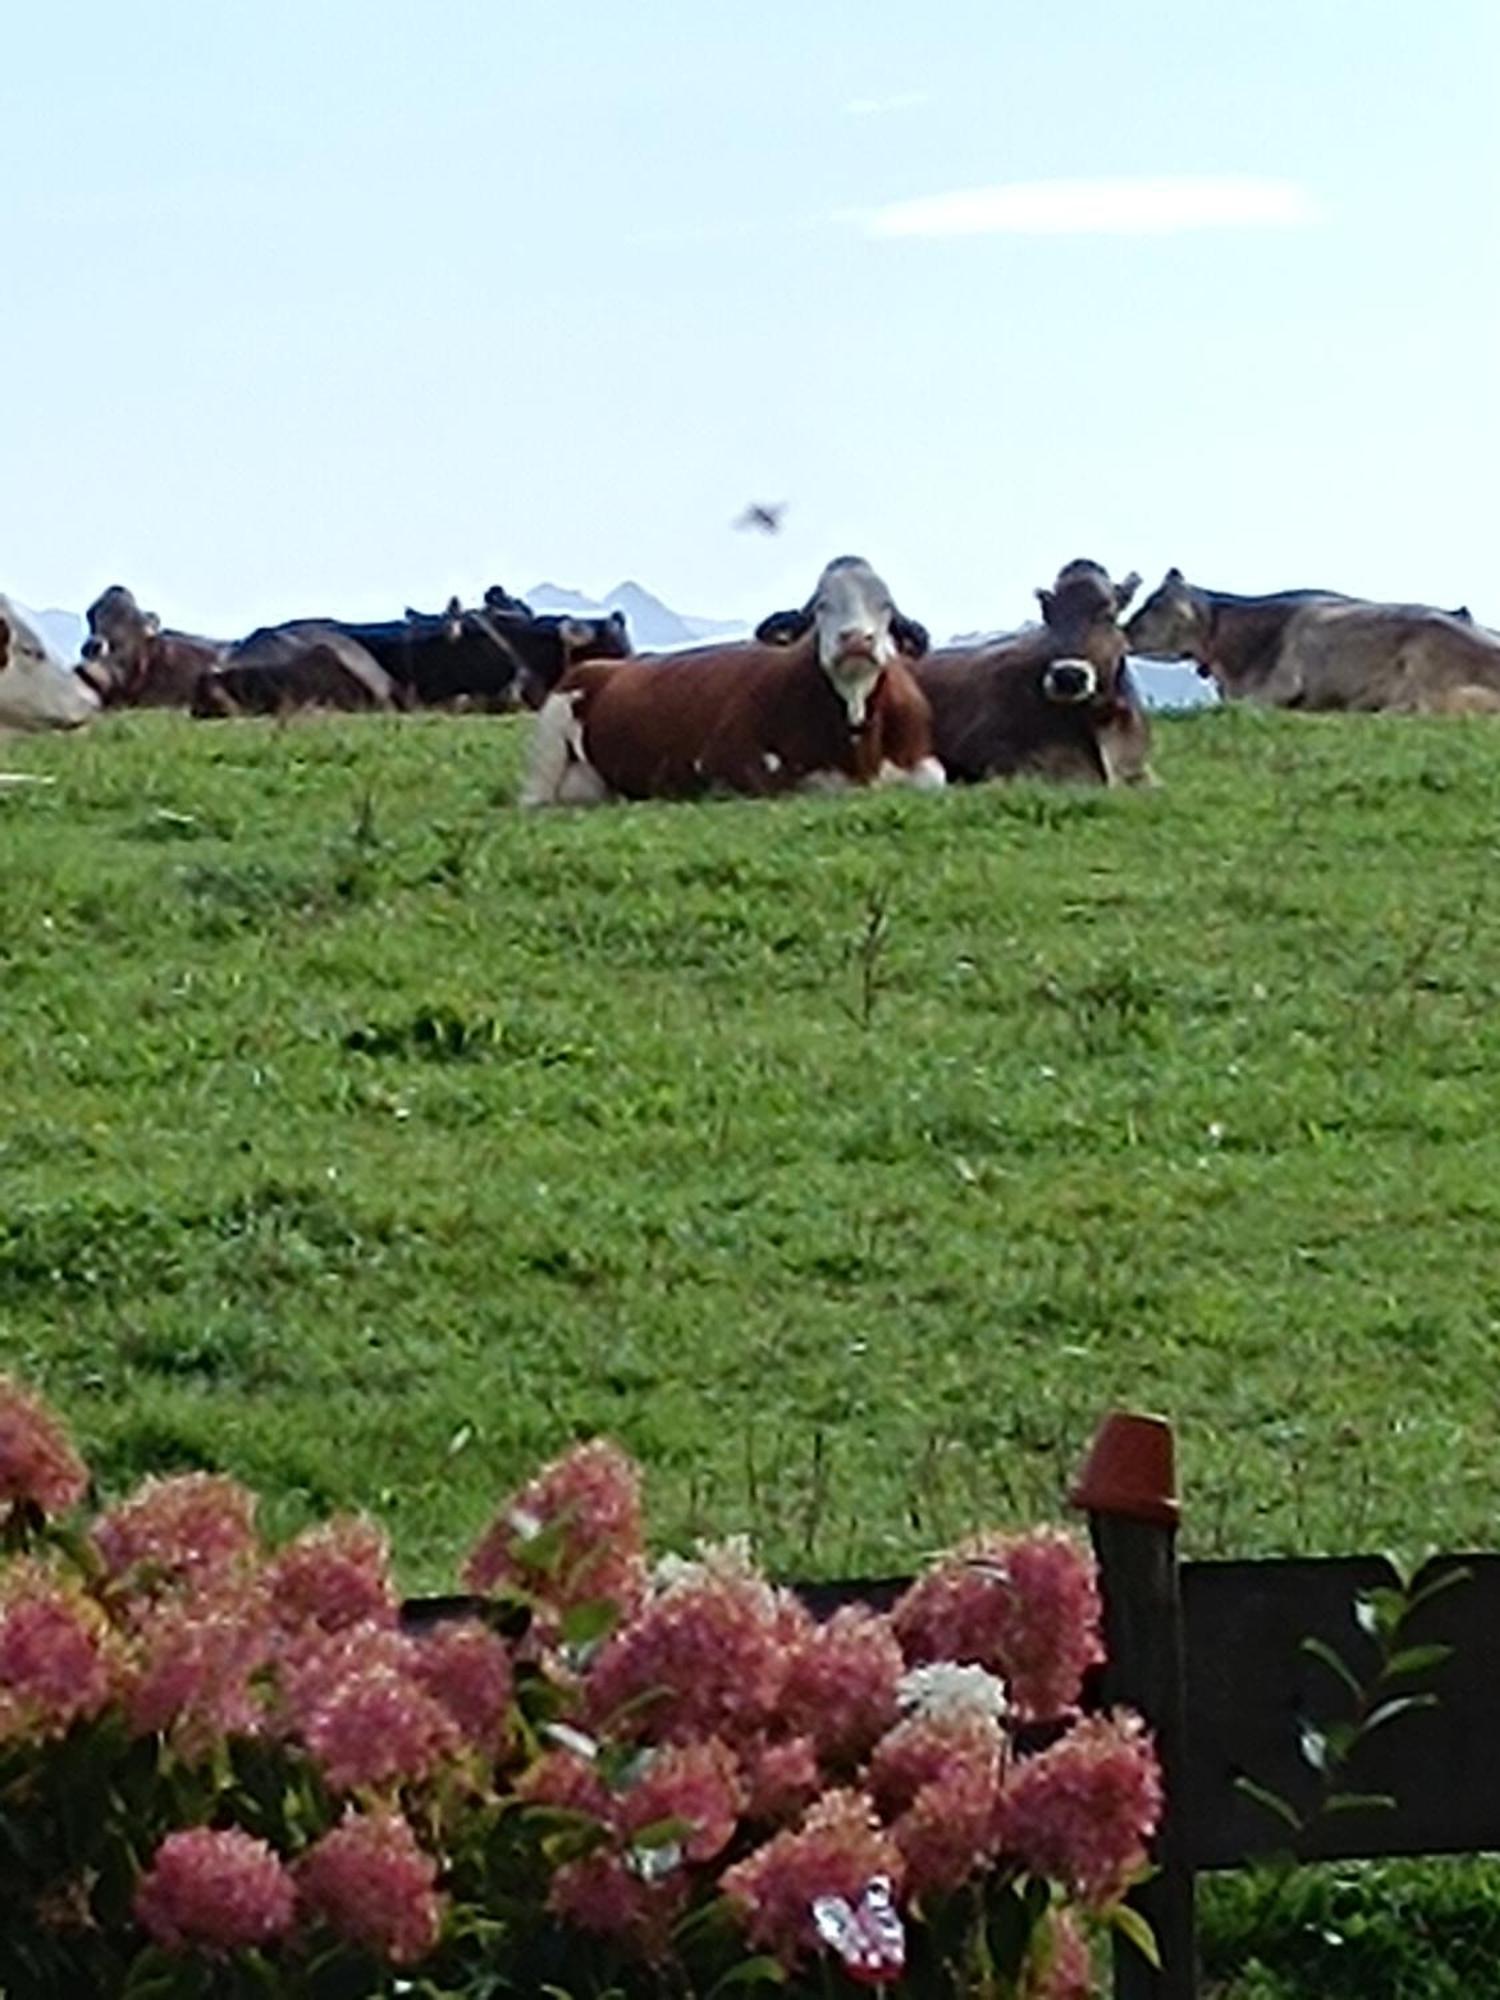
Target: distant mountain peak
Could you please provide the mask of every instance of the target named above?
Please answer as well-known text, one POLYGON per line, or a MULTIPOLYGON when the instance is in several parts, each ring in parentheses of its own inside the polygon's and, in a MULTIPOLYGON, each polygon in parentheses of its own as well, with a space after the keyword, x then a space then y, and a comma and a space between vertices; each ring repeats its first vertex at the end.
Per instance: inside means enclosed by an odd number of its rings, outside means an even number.
POLYGON ((573 588, 544 582, 522 593, 535 611, 599 617, 618 610, 625 615, 634 645, 646 651, 696 644, 711 638, 740 636, 746 629, 742 621, 701 618, 678 613, 636 579, 626 578, 597 600, 573 588))

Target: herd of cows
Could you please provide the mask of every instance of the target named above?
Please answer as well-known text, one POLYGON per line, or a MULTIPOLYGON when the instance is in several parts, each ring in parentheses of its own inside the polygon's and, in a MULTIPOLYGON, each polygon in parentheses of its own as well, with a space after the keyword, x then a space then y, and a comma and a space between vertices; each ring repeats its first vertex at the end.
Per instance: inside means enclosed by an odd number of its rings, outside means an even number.
POLYGON ((164 628, 122 585, 111 586, 91 605, 80 661, 60 662, 10 601, 0 596, 0 728, 74 728, 115 707, 174 707, 203 718, 291 714, 304 709, 538 711, 521 803, 535 805, 903 783, 922 787, 1023 775, 1107 785, 1150 783, 1150 726, 1126 657, 1193 662, 1225 698, 1293 708, 1445 713, 1500 712, 1500 636, 1460 610, 1374 602, 1316 589, 1243 597, 1194 587, 1175 569, 1130 617, 1138 576, 1115 582, 1097 562, 1073 560, 1038 595, 1042 619, 1012 632, 936 647, 862 558, 829 562, 804 606, 765 617, 752 638, 655 655, 634 654, 624 616, 541 615, 497 585, 472 609, 454 599, 442 612, 364 624, 313 618, 260 629, 230 644, 164 628))

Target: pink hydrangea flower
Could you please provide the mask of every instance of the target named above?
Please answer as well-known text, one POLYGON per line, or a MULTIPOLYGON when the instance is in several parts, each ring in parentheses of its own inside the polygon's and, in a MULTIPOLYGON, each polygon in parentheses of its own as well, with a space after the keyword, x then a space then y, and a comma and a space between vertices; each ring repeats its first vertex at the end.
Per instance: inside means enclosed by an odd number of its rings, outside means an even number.
POLYGON ((744 1797, 733 1752, 722 1741, 712 1739, 691 1744, 669 1746, 650 1753, 643 1774, 620 1796, 615 1809, 616 1828, 628 1850, 635 1834, 669 1820, 684 1822, 684 1832, 672 1843, 689 1862, 704 1862, 717 1856, 733 1838, 744 1797))
POLYGON ((1008 1750, 1007 1740, 995 1717, 971 1710, 939 1715, 919 1715, 897 1726, 876 1748, 868 1771, 871 1789, 906 1863, 908 1891, 915 1896, 949 1893, 991 1862, 997 1845, 996 1822, 1008 1750))
POLYGON ((905 1867, 894 1841, 880 1827, 869 1797, 853 1790, 835 1790, 826 1794, 810 1808, 799 1827, 781 1832, 723 1874, 720 1887, 742 1910, 750 1942, 788 1965, 822 1947, 813 1908, 820 1899, 836 1897, 858 1907, 872 1881, 885 1877, 899 1894, 905 1867))
POLYGON ((134 1904, 136 1917, 154 1941, 172 1950, 197 1949, 217 1955, 272 1942, 289 1931, 294 1911, 293 1879, 268 1844, 239 1829, 214 1830, 200 1827, 169 1834, 158 1848, 151 1867, 137 1888, 134 1904))
POLYGON ((689 1566, 687 1573, 651 1598, 642 1611, 608 1640, 585 1677, 585 1697, 589 1718, 606 1729, 616 1717, 621 1730, 656 1741, 682 1741, 720 1734, 735 1741, 762 1731, 772 1715, 785 1675, 787 1615, 783 1596, 754 1574, 719 1573, 689 1566))
POLYGON ((1044 1529, 1021 1537, 987 1534, 971 1538, 917 1581, 898 1603, 892 1616, 907 1657, 913 1664, 947 1660, 980 1665, 1005 1680, 1013 1706, 1023 1720, 1048 1720, 1076 1708, 1086 1671, 1103 1659, 1100 1601, 1093 1560, 1073 1538, 1060 1530, 1044 1529))
POLYGON ((612 1797, 593 1761, 570 1749, 556 1749, 546 1752, 526 1767, 516 1780, 516 1794, 529 1803, 548 1806, 581 1814, 605 1824, 609 1823, 613 1813, 612 1797))
POLYGON ((493 1755, 504 1749, 512 1734, 515 1685, 510 1652, 503 1640, 476 1620, 446 1621, 415 1643, 411 1668, 416 1679, 448 1712, 471 1744, 493 1755))
POLYGON ((811 1736, 825 1760, 845 1765, 860 1759, 897 1718, 897 1689, 904 1671, 902 1651, 889 1620, 865 1608, 852 1605, 839 1611, 823 1625, 813 1625, 791 1651, 777 1708, 779 1726, 790 1733, 811 1736))
POLYGON ((317 1625, 274 1635, 274 1663, 280 1715, 290 1733, 299 1733, 315 1710, 347 1677, 380 1665, 399 1675, 415 1676, 418 1643, 400 1631, 381 1624, 362 1624, 329 1634, 317 1625))
POLYGON ((256 1497, 237 1482, 219 1475, 194 1473, 164 1478, 147 1478, 131 1497, 99 1518, 93 1529, 93 1540, 112 1579, 130 1579, 144 1588, 207 1587, 251 1566, 259 1554, 254 1524, 256 1497))
POLYGON ((32 1504, 47 1514, 58 1514, 79 1503, 88 1488, 88 1472, 61 1425, 44 1404, 8 1375, 0 1375, 0 1505, 32 1504))
POLYGON ((68 1587, 38 1563, 16 1562, 5 1576, 0 1603, 0 1701, 4 1735, 21 1730, 44 1735, 64 1733, 74 1722, 97 1714, 115 1693, 117 1666, 111 1634, 101 1610, 75 1588, 68 1587))
POLYGON ((1111 1715, 1082 1718, 1049 1748, 1016 1764, 1004 1789, 997 1818, 999 1842, 1035 1873, 1063 1883, 1084 1905, 1099 1909, 1118 1898, 1147 1861, 1147 1845, 1159 1822, 1162 1805, 1161 1773, 1148 1730, 1139 1717, 1119 1710, 1111 1715))
POLYGON ((365 1813, 348 1811, 342 1822, 314 1845, 296 1867, 297 1884, 305 1907, 325 1922, 337 1935, 393 1965, 413 1965, 432 1951, 440 1934, 443 1904, 436 1891, 437 1863, 422 1850, 408 1821, 399 1812, 384 1810, 365 1813))
POLYGON ((1097 1990, 1092 1959, 1088 1944, 1071 1913, 1065 1909, 1050 1912, 1040 1940, 1040 1950, 1023 1984, 1021 2000, 1094 2000, 1097 1990))
POLYGON ((149 1603, 134 1632, 134 1657, 125 1687, 125 1714, 133 1734, 168 1733, 180 1753, 195 1760, 207 1756, 226 1736, 257 1734, 265 1719, 264 1700, 251 1679, 268 1663, 271 1641, 259 1598, 252 1593, 231 1592, 218 1599, 169 1597, 149 1603))
POLYGON ((326 1690, 302 1722, 302 1740, 334 1792, 426 1780, 462 1747, 458 1728, 446 1710, 410 1675, 383 1663, 359 1666, 326 1690))
POLYGON ((745 1817, 759 1826, 796 1819, 823 1789, 824 1781, 816 1746, 810 1738, 803 1736, 778 1741, 756 1736, 740 1746, 740 1771, 746 1799, 745 1817))
POLYGON ((548 1909, 565 1922, 608 1940, 652 1964, 666 1957, 670 1949, 672 1928, 689 1899, 689 1879, 680 1868, 657 1879, 648 1879, 616 1853, 600 1852, 563 1865, 554 1873, 548 1895, 548 1909))
POLYGON ((362 1624, 396 1624, 398 1604, 391 1577, 389 1544, 383 1530, 364 1517, 340 1517, 306 1531, 280 1550, 267 1566, 271 1600, 277 1620, 290 1629, 312 1624, 332 1633, 362 1624))
POLYGON ((487 1591, 505 1583, 529 1589, 557 1613, 584 1602, 607 1600, 628 1616, 643 1600, 645 1571, 639 1471, 627 1454, 609 1440, 595 1438, 550 1464, 506 1502, 468 1560, 463 1577, 470 1590, 487 1591))
POLYGON ((868 1766, 868 1784, 882 1814, 890 1820, 908 1809, 923 1788, 942 1781, 957 1765, 967 1764, 992 1774, 996 1790, 1004 1771, 1009 1746, 1006 1735, 994 1717, 971 1711, 940 1715, 916 1715, 901 1722, 877 1744, 868 1766))

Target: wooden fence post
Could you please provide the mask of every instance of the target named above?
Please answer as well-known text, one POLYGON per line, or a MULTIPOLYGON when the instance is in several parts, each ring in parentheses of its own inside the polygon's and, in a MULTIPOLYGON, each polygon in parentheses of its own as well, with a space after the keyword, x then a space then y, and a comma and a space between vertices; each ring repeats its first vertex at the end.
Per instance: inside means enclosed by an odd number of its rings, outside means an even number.
POLYGON ((1196 2000, 1197 1976, 1193 1873, 1187 1819, 1185 1684, 1181 1604, 1176 1555, 1177 1506, 1173 1430, 1163 1418, 1115 1411, 1101 1424, 1072 1494, 1073 1504, 1086 1510, 1101 1575, 1107 1657, 1103 1690, 1106 1700, 1138 1709, 1152 1728, 1163 1771, 1166 1808, 1153 1850, 1158 1872, 1129 1899, 1152 1926, 1163 1963, 1159 1972, 1125 1939, 1116 1937, 1114 1953, 1114 2000, 1196 2000))

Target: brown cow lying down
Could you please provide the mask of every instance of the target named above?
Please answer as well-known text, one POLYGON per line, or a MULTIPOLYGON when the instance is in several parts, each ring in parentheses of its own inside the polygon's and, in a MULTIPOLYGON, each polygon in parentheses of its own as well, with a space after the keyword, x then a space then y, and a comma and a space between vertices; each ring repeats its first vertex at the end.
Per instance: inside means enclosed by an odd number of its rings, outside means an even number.
POLYGON ((112 584, 87 610, 89 637, 83 642, 81 673, 106 706, 156 706, 185 708, 191 705, 199 676, 223 656, 228 644, 162 628, 156 613, 143 613, 129 588, 112 584))
POLYGON ((932 752, 928 708, 905 662, 926 650, 927 633, 897 610, 884 583, 863 559, 844 556, 826 566, 812 597, 800 611, 779 613, 763 622, 754 642, 704 647, 678 654, 576 666, 567 673, 541 710, 521 804, 594 803, 610 799, 691 798, 716 790, 756 795, 882 782, 938 787, 945 778, 932 752))
POLYGON ((1313 710, 1387 710, 1410 713, 1500 711, 1500 638, 1473 622, 1465 608, 1456 614, 1421 605, 1378 603, 1307 589, 1262 596, 1240 596, 1193 587, 1174 567, 1125 628, 1131 650, 1153 659, 1193 660, 1226 699, 1313 710))
POLYGON ((1010 633, 934 650, 913 669, 931 708, 934 746, 950 781, 967 782, 1023 776, 1101 784, 1151 783, 1149 723, 1126 665, 1126 641, 1117 619, 1140 581, 1134 574, 1116 586, 1101 565, 1081 558, 1064 566, 1051 587, 1037 590, 1044 622, 1010 633))
POLYGON ((405 692, 362 646, 334 634, 287 659, 228 664, 199 676, 191 711, 199 720, 260 715, 285 716, 311 707, 349 712, 388 711, 409 706, 405 692))

